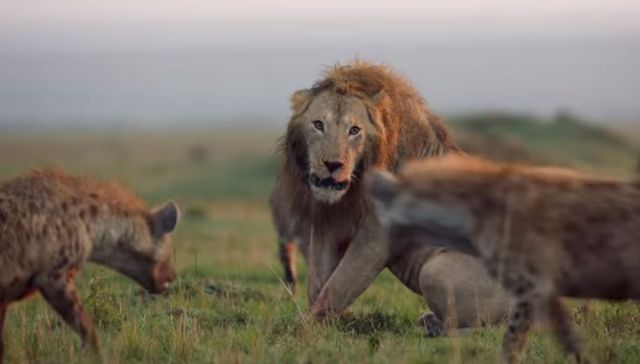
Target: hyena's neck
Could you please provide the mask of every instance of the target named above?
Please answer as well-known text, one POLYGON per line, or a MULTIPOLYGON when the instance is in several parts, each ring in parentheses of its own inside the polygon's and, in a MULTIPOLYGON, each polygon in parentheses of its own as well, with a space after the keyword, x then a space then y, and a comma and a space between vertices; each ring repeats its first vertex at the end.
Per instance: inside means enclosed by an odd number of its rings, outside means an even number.
POLYGON ((113 211, 105 206, 99 207, 98 212, 89 216, 80 217, 86 229, 88 237, 91 243, 90 253, 88 257, 89 260, 98 263, 105 263, 113 253, 114 250, 118 248, 119 242, 129 240, 128 237, 133 234, 134 226, 130 217, 124 216, 120 213, 113 211))

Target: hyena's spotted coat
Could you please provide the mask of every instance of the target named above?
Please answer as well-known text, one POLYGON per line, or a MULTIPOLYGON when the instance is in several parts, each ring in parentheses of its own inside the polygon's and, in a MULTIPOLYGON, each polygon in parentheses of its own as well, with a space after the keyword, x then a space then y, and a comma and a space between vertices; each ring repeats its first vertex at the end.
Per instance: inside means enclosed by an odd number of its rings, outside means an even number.
POLYGON ((172 259, 172 248, 169 235, 175 228, 178 218, 177 206, 171 201, 153 212, 133 193, 117 184, 98 183, 87 178, 73 177, 61 172, 45 170, 33 172, 0 184, 0 363, 3 357, 2 329, 8 305, 39 291, 45 299, 81 337, 84 341, 97 350, 97 338, 92 321, 84 310, 75 290, 74 278, 87 260, 108 266, 132 278, 148 290, 155 293, 163 292, 175 277, 172 259))
POLYGON ((374 176, 371 187, 381 218, 390 228, 390 234, 397 234, 408 229, 439 238, 425 241, 477 255, 483 260, 489 272, 514 294, 516 301, 503 342, 503 352, 508 363, 518 361, 528 331, 537 314, 548 317, 566 349, 580 358, 580 346, 568 317, 560 301, 561 296, 609 299, 640 299, 640 187, 639 183, 586 176, 569 170, 499 164, 468 157, 449 156, 439 160, 419 162, 406 167, 397 178, 380 172, 374 176))

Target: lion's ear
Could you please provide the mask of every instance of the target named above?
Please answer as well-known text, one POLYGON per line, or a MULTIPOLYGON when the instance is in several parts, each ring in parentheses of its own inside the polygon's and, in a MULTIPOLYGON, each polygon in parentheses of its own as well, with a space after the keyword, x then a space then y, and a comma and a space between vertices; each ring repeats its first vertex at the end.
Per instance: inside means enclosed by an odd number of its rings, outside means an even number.
POLYGON ((372 102, 377 105, 378 104, 382 103, 387 97, 387 95, 384 89, 380 89, 376 94, 371 97, 372 102))
POLYGON ((293 93, 290 98, 291 105, 291 109, 294 114, 300 114, 305 111, 309 104, 312 98, 312 94, 311 90, 307 89, 302 89, 304 90, 299 90, 293 93))
POLYGON ((388 111, 390 106, 390 99, 384 89, 379 89, 374 95, 370 97, 370 101, 365 103, 370 118, 372 123, 377 126, 378 130, 383 128, 381 117, 385 110, 388 111))

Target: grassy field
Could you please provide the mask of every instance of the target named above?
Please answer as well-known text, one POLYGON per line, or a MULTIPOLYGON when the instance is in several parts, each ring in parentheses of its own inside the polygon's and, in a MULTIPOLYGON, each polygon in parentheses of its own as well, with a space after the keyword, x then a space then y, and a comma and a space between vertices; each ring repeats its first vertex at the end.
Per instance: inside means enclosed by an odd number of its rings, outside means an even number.
MULTIPOLYGON (((265 201, 276 171, 275 149, 278 133, 212 132, 166 133, 89 133, 1 134, 0 139, 0 178, 6 178, 38 165, 59 166, 74 172, 123 181, 155 205, 171 197, 181 205, 184 215, 175 238, 176 262, 180 276, 165 296, 151 297, 132 281, 101 267, 89 265, 80 276, 79 290, 87 308, 98 326, 103 360, 108 363, 188 363, 192 362, 341 363, 366 362, 389 363, 492 363, 498 360, 502 327, 480 329, 445 338, 427 339, 415 320, 426 310, 423 302, 385 271, 343 318, 322 324, 304 321, 307 303, 304 295, 290 296, 282 284, 274 234, 265 201)), ((533 160, 575 166, 600 173, 629 175, 640 149, 608 133, 579 124, 516 120, 509 123, 488 116, 453 125, 456 134, 469 149, 498 158, 533 160)), ((83 363, 93 359, 80 347, 78 338, 39 297, 10 306, 5 330, 7 363, 83 363)), ((598 362, 640 363, 640 306, 631 303, 571 302, 573 315, 585 337, 586 350, 598 362)), ((537 328, 531 335, 525 358, 528 363, 566 363, 569 358, 563 354, 550 334, 537 328)))

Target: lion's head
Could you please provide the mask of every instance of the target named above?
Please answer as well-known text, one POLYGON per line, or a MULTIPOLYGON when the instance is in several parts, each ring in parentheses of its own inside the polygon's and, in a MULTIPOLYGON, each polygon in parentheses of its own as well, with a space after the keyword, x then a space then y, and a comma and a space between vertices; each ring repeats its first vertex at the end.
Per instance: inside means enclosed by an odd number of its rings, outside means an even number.
POLYGON ((306 175, 308 184, 315 198, 319 201, 332 204, 340 200, 349 189, 353 180, 358 178, 367 163, 374 162, 371 158, 380 136, 380 131, 371 115, 371 102, 357 96, 338 93, 333 90, 323 90, 314 95, 314 90, 300 90, 293 95, 293 108, 297 114, 289 127, 300 145, 295 151, 298 165, 306 175))
POLYGON ((428 110, 423 100, 410 83, 387 67, 359 61, 344 65, 338 65, 329 69, 323 78, 308 89, 296 91, 291 98, 292 115, 282 145, 284 160, 281 180, 289 185, 288 190, 291 194, 291 209, 297 211, 306 210, 311 200, 327 206, 343 203, 361 203, 364 199, 359 185, 367 170, 374 166, 383 169, 395 169, 405 159, 441 154, 455 147, 440 120, 428 110), (352 194, 354 199, 344 199, 352 194))

